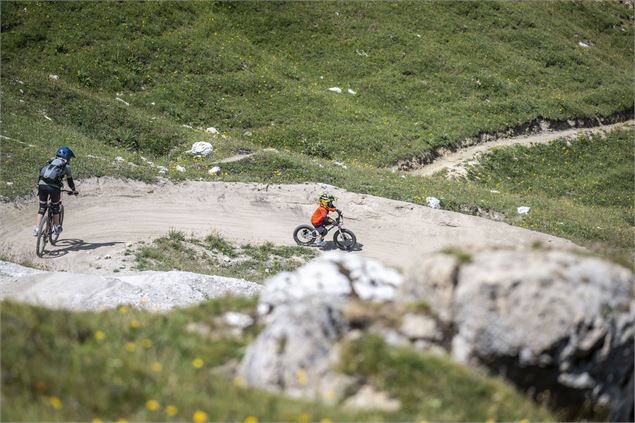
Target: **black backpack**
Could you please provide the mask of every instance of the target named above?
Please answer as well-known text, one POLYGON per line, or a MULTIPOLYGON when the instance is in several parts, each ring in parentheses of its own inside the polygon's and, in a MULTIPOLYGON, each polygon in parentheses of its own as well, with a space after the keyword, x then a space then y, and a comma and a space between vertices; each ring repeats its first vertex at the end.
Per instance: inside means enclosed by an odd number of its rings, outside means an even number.
POLYGON ((46 182, 58 185, 62 185, 62 179, 65 173, 65 169, 67 161, 60 157, 54 159, 48 160, 45 165, 41 168, 40 173, 40 179, 46 182))

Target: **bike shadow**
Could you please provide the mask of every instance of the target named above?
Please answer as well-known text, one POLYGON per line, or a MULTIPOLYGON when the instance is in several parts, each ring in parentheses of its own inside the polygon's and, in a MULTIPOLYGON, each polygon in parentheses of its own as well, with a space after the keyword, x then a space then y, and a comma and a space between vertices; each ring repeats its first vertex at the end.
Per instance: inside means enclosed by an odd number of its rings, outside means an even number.
POLYGON ((99 248, 112 246, 119 244, 123 244, 123 242, 117 241, 97 243, 89 243, 79 239, 61 239, 56 242, 55 249, 46 251, 48 256, 52 258, 55 258, 63 256, 71 252, 82 251, 95 250, 99 248))
MULTIPOLYGON (((339 249, 334 241, 326 241, 325 245, 319 249, 323 251, 327 251, 338 250, 343 251, 339 249)), ((362 251, 364 245, 358 242, 355 245, 352 249, 346 251, 362 251)))

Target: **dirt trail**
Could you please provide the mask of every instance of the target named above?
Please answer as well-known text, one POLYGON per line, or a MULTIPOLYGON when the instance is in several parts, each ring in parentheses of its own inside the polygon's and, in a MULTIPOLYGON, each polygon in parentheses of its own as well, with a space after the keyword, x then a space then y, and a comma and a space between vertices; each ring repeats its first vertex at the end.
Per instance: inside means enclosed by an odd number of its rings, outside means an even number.
POLYGON ((603 133, 622 127, 635 125, 635 120, 629 120, 629 121, 592 128, 577 128, 560 131, 549 131, 529 136, 516 137, 512 138, 503 138, 454 151, 442 155, 429 164, 409 172, 412 174, 425 176, 429 176, 447 168, 449 176, 464 176, 466 173, 466 165, 473 164, 478 161, 478 156, 489 150, 497 147, 517 145, 544 144, 560 138, 565 138, 569 139, 584 135, 603 133))
POLYGON ((292 232, 295 226, 307 222, 319 195, 326 190, 332 191, 338 198, 337 204, 345 213, 345 225, 355 232, 362 246, 359 254, 378 259, 388 265, 405 268, 423 253, 438 250, 448 246, 470 247, 493 246, 527 246, 538 240, 550 246, 571 247, 575 245, 566 240, 481 218, 368 195, 358 194, 316 183, 293 185, 271 185, 238 183, 190 182, 175 184, 148 185, 140 182, 103 178, 82 181, 78 188, 82 193, 78 198, 63 196, 67 212, 64 231, 57 247, 52 247, 53 255, 39 259, 35 254, 35 238, 31 235, 36 209, 36 200, 17 204, 0 203, 0 214, 3 218, 0 230, 0 254, 16 262, 30 260, 49 270, 95 273, 108 273, 116 270, 128 271, 133 264, 132 257, 125 255, 126 246, 141 241, 148 242, 174 229, 204 237, 214 230, 231 241, 257 243, 268 241, 281 245, 293 245, 292 232))

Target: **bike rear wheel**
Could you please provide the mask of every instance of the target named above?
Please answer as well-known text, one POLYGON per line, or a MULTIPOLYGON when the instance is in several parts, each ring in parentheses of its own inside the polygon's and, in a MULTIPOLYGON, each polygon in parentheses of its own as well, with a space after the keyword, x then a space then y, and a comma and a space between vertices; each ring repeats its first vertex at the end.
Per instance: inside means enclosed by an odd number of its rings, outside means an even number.
POLYGON ((316 235, 315 231, 311 226, 307 225, 300 225, 295 229, 293 233, 293 237, 295 241, 298 245, 308 246, 314 243, 316 239, 316 235))
MULTIPOLYGON (((52 246, 53 244, 54 246, 58 239, 60 234, 53 231, 52 230, 50 239, 52 246)), ((60 226, 62 226, 64 218, 64 208, 62 204, 60 204, 59 223, 60 226)))
POLYGON ((355 247, 356 243, 356 238, 353 232, 347 229, 343 229, 336 231, 333 237, 333 241, 334 241, 338 248, 346 251, 350 251, 355 247))
POLYGON ((42 257, 44 254, 47 241, 49 234, 49 217, 44 216, 38 228, 39 233, 38 234, 36 244, 36 253, 38 257, 42 257))

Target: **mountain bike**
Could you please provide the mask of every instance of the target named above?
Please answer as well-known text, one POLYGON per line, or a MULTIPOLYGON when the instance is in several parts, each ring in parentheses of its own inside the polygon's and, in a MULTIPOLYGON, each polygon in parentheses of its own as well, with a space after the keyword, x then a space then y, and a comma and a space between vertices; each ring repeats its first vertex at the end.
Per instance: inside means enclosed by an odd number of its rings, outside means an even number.
MULTIPOLYGON (((49 241, 51 245, 55 246, 60 234, 53 231, 54 225, 52 207, 49 199, 45 207, 45 215, 42 219, 38 228, 38 234, 36 244, 36 253, 38 257, 43 257, 45 250, 45 246, 49 241)), ((64 207, 60 199, 59 214, 59 225, 63 225, 64 215, 64 207)), ((66 192, 70 195, 77 195, 76 192, 68 190, 61 190, 62 192, 66 192)))
MULTIPOLYGON (((353 232, 343 227, 344 216, 339 209, 337 212, 338 216, 331 224, 327 226, 327 233, 336 228, 336 230, 333 236, 333 240, 337 247, 342 250, 349 251, 353 249, 357 243, 356 238, 353 232)), ((305 224, 297 226, 293 232, 293 238, 298 245, 307 246, 312 245, 318 237, 320 235, 315 228, 310 225, 305 224)))

